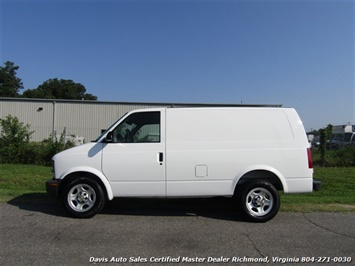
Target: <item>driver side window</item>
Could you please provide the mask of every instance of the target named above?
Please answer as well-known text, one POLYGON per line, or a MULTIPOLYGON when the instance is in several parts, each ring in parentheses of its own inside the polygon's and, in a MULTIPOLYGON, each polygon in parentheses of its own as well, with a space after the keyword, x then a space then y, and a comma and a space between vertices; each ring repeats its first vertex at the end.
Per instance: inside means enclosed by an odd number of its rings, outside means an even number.
POLYGON ((129 116, 112 131, 113 136, 113 143, 160 143, 160 112, 142 112, 140 113, 135 113, 129 116))

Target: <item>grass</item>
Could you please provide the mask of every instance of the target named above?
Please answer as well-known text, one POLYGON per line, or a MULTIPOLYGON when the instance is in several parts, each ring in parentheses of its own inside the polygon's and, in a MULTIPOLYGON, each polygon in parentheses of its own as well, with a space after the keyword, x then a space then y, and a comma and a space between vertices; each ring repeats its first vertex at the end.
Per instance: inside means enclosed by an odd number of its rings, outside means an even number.
MULTIPOLYGON (((281 193, 281 211, 303 212, 322 211, 355 212, 355 167, 350 167, 346 168, 315 168, 315 178, 322 181, 321 190, 316 192, 304 194, 285 194, 281 193)), ((0 164, 0 202, 6 202, 14 198, 21 196, 26 195, 25 199, 36 197, 42 200, 47 197, 45 190, 45 182, 50 179, 52 175, 50 167, 27 165, 22 165, 0 164)))
POLYGON ((29 165, 20 165, 4 164, 0 164, 0 202, 8 201, 15 197, 30 193, 45 193, 45 182, 50 179, 52 175, 50 167, 29 165))
POLYGON ((343 168, 315 168, 315 172, 314 177, 322 182, 321 190, 307 194, 281 194, 281 211, 301 211, 305 212, 316 211, 332 211, 355 212, 355 167, 343 168))

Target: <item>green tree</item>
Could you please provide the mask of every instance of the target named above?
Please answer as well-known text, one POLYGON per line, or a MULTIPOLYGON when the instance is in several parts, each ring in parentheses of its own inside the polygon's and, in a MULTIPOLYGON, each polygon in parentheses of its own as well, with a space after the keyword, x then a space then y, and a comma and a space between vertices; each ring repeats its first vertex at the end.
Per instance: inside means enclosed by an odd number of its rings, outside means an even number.
POLYGON ((54 78, 56 79, 50 79, 46 81, 39 86, 35 89, 31 89, 24 91, 23 96, 27 98, 31 98, 54 99, 64 99, 83 100, 81 99, 88 100, 97 100, 97 97, 91 94, 86 93, 86 89, 83 85, 79 83, 75 83, 75 82, 71 80, 60 79, 54 78))
POLYGON ((16 72, 19 68, 19 66, 15 66, 14 62, 6 61, 4 67, 0 67, 0 97, 18 97, 20 93, 18 93, 20 89, 23 89, 23 84, 20 78, 16 77, 16 72))
POLYGON ((22 163, 23 156, 27 149, 30 141, 30 137, 34 131, 30 131, 30 125, 28 124, 24 125, 21 121, 20 123, 17 117, 13 117, 9 114, 8 116, 0 120, 0 125, 1 129, 0 134, 0 162, 5 163, 22 163))
POLYGON ((330 139, 332 133, 332 129, 333 127, 330 123, 325 129, 321 129, 319 130, 320 134, 320 148, 319 146, 321 164, 323 167, 326 166, 326 159, 327 143, 327 139, 330 139))

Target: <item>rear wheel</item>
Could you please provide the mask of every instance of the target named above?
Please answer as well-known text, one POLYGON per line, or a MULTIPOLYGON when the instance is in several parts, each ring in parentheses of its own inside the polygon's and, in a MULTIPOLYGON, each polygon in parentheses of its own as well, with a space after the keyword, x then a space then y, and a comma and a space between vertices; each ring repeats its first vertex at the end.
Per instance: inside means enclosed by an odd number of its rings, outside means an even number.
POLYGON ((246 185, 242 192, 241 199, 242 211, 248 220, 256 222, 265 222, 271 220, 278 212, 280 205, 280 198, 278 193, 275 187, 271 184, 267 182, 261 181, 257 181, 246 185))
POLYGON ((89 218, 101 211, 105 203, 105 199, 103 191, 100 185, 95 181, 91 179, 83 177, 84 178, 79 178, 70 183, 64 188, 62 196, 62 201, 64 205, 67 210, 73 217, 82 218, 89 218))

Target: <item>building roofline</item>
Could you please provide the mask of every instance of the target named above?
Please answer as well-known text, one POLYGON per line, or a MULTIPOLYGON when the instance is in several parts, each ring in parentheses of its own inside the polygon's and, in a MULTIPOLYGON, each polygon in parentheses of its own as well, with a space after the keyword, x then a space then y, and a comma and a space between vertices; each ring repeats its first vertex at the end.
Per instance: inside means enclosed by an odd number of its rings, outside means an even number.
POLYGON ((107 101, 80 100, 55 99, 48 99, 26 98, 0 97, 0 101, 9 101, 32 102, 36 102, 59 103, 67 103, 90 104, 105 104, 138 105, 156 105, 160 106, 181 107, 282 107, 282 104, 242 104, 220 103, 191 103, 157 102, 129 102, 107 101))

